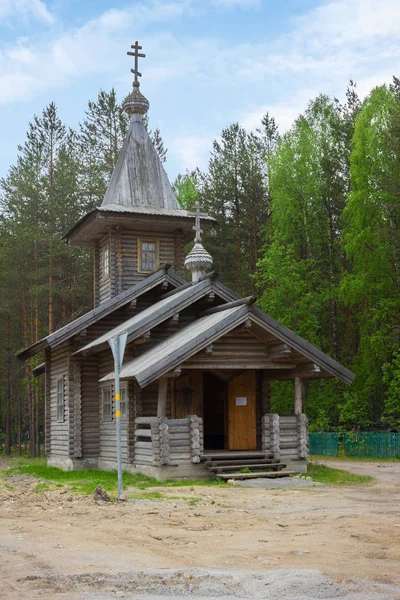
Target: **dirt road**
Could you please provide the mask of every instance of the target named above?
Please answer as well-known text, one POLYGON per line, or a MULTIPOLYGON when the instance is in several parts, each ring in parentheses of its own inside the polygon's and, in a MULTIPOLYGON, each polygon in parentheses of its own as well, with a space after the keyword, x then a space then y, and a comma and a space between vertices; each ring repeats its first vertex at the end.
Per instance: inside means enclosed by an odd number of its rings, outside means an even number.
POLYGON ((349 589, 354 595, 350 597, 365 600, 375 593, 381 598, 400 598, 400 563, 400 463, 347 463, 337 466, 376 477, 376 483, 351 487, 318 487, 301 490, 276 490, 206 487, 182 488, 156 488, 164 495, 162 499, 97 505, 90 498, 74 497, 64 488, 38 493, 33 490, 38 481, 26 476, 11 476, 0 488, 0 595, 2 600, 92 598, 101 599, 118 597, 137 598, 146 591, 169 597, 220 597, 229 592, 235 597, 282 598, 343 598, 349 589), (289 597, 290 587, 281 587, 296 581, 307 586, 289 597), (279 569, 291 570, 277 579, 279 569), (213 569, 223 570, 225 575, 213 573, 213 569), (142 569, 152 570, 144 575, 138 575, 142 569))

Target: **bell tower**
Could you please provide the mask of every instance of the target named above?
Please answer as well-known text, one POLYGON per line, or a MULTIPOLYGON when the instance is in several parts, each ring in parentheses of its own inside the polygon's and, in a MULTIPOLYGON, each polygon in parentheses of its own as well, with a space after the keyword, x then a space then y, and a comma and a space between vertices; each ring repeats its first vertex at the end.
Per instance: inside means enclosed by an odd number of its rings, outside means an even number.
MULTIPOLYGON (((179 272, 183 267, 183 246, 190 240, 194 214, 181 208, 171 184, 143 123, 143 116, 149 111, 149 102, 140 90, 138 60, 145 57, 137 41, 127 54, 134 57, 135 67, 131 70, 134 75, 133 89, 123 103, 123 107, 130 117, 130 126, 101 205, 80 219, 76 225, 68 232, 66 238, 70 244, 93 247, 94 287, 94 302, 96 306, 110 299, 168 263, 179 272)), ((213 225, 214 219, 202 213, 202 226, 208 229, 213 225)))

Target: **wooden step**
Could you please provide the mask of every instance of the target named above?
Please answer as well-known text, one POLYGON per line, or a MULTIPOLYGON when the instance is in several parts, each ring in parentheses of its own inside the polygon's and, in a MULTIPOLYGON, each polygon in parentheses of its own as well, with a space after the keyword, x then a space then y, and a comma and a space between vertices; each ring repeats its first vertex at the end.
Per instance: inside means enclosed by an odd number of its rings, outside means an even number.
POLYGON ((244 468, 255 469, 263 469, 268 470, 266 469, 277 470, 282 469, 286 467, 286 465, 282 463, 268 464, 261 463, 263 464, 247 465, 227 465, 229 466, 223 465, 217 466, 207 467, 208 470, 214 473, 229 471, 240 472, 240 470, 244 468))
POLYGON ((218 460, 206 461, 205 464, 206 468, 211 467, 225 466, 223 465, 229 466, 233 465, 234 466, 241 466, 241 468, 245 466, 251 467, 251 465, 256 464, 274 464, 279 463, 279 459, 269 458, 256 458, 258 459, 230 460, 218 460))
POLYGON ((225 460, 229 460, 257 458, 273 458, 273 456, 265 453, 261 451, 220 451, 222 452, 208 453, 201 455, 201 460, 206 461, 211 461, 218 460, 216 461, 225 460))
POLYGON ((298 474, 298 472, 284 471, 279 471, 275 472, 270 472, 248 473, 237 473, 239 474, 226 473, 216 474, 217 477, 225 480, 230 479, 243 480, 247 479, 262 478, 272 478, 285 477, 298 474))

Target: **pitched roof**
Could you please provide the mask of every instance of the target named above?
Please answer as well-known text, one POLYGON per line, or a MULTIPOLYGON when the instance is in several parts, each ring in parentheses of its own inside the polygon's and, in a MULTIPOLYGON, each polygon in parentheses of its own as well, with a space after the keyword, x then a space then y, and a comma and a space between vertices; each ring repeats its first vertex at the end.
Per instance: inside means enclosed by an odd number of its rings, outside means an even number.
MULTIPOLYGON (((122 365, 120 374, 121 378, 135 378, 141 387, 146 386, 180 364, 185 360, 211 343, 213 339, 219 337, 239 324, 247 314, 247 306, 242 305, 211 314, 203 317, 193 322, 145 353, 122 365)), ((112 372, 101 379, 101 381, 114 380, 114 373, 112 372)))
POLYGON ((172 210, 181 210, 174 191, 142 120, 140 116, 135 116, 131 121, 130 127, 119 156, 102 203, 102 208, 110 205, 151 207, 172 210))
MULTIPOLYGON (((121 378, 134 378, 142 388, 175 368, 236 327, 249 319, 267 332, 272 333, 275 337, 284 342, 328 373, 340 379, 347 384, 351 383, 355 377, 353 373, 293 332, 280 324, 257 308, 244 304, 237 306, 234 301, 223 309, 200 318, 138 357, 122 365, 121 372, 121 378)), ((112 371, 100 381, 106 381, 115 379, 112 371)))
POLYGON ((128 342, 132 341, 173 316, 206 295, 213 291, 218 293, 217 287, 215 286, 210 278, 206 278, 196 283, 191 283, 178 288, 172 293, 168 293, 165 298, 161 298, 160 300, 109 331, 78 350, 75 354, 79 354, 92 351, 101 351, 107 344, 109 338, 120 334, 126 332, 128 333, 128 342))
POLYGON ((152 274, 128 289, 86 313, 77 319, 31 345, 17 354, 18 359, 25 360, 47 347, 53 348, 69 339, 95 323, 109 314, 122 307, 165 281, 176 287, 183 285, 185 281, 177 274, 164 268, 152 274))

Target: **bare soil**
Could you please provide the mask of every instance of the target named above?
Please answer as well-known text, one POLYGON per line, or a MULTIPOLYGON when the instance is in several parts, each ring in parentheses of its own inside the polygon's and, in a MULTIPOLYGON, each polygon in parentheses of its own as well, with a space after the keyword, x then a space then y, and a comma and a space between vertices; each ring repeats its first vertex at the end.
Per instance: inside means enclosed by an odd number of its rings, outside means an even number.
POLYGON ((146 591, 165 596, 166 590, 185 596, 220 597, 229 590, 235 597, 290 598, 282 591, 272 592, 278 581, 300 581, 299 570, 304 571, 304 580, 309 582, 310 594, 296 592, 291 598, 343 598, 349 589, 358 598, 400 598, 400 518, 400 463, 329 462, 329 466, 374 476, 377 481, 372 484, 341 487, 323 486, 300 489, 273 490, 269 489, 202 487, 156 488, 165 497, 160 500, 140 500, 121 503, 95 503, 92 498, 72 495, 63 487, 37 493, 34 489, 39 480, 23 475, 7 477, 0 485, 0 596, 2 600, 136 597, 146 591), (239 572, 250 580, 270 587, 269 596, 235 580, 239 572), (286 571, 276 579, 276 572, 282 569, 286 571), (215 574, 214 569, 223 570, 225 575, 215 574), (319 575, 322 588, 316 584, 319 575), (317 591, 311 591, 313 581, 317 591))

